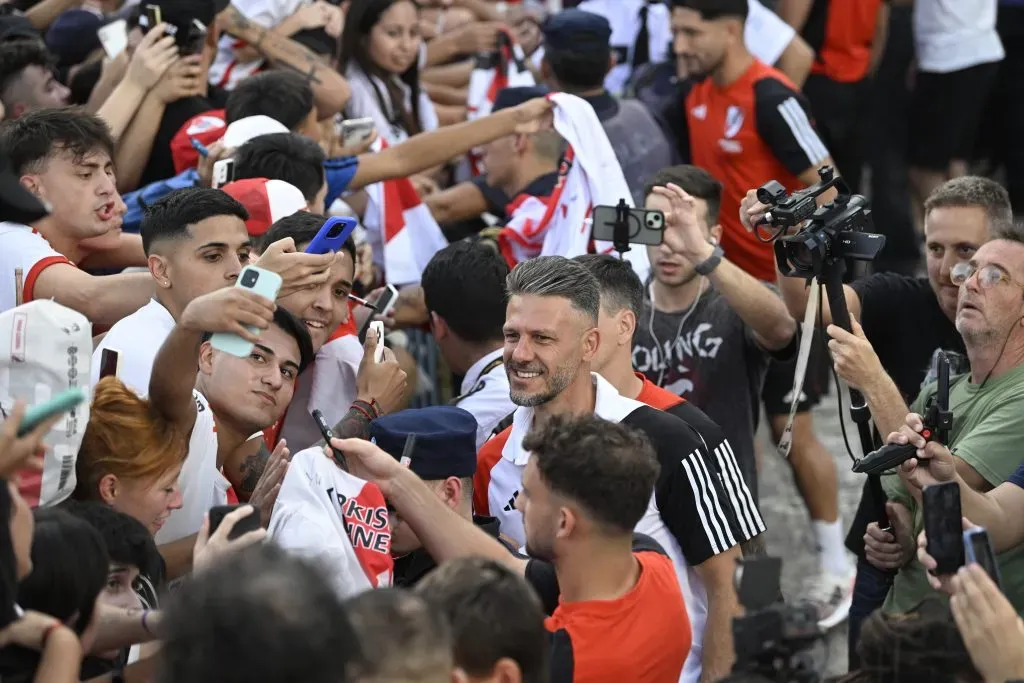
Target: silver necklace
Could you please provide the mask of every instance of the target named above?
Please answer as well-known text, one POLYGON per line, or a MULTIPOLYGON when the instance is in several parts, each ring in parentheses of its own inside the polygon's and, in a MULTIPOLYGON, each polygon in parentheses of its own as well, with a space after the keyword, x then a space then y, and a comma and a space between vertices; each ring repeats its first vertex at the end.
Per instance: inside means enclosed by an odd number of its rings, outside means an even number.
MULTIPOLYGON (((676 333, 672 339, 673 342, 678 339, 684 326, 691 315, 695 310, 702 296, 704 290, 705 280, 702 276, 700 281, 697 296, 683 315, 677 327, 676 333)), ((654 331, 653 323, 656 310, 656 304, 654 294, 654 282, 650 283, 649 294, 651 302, 651 312, 649 318, 648 331, 655 344, 655 348, 660 352, 663 346, 654 331)), ((666 351, 663 366, 659 373, 657 386, 662 387, 665 373, 668 365, 670 353, 666 351)))

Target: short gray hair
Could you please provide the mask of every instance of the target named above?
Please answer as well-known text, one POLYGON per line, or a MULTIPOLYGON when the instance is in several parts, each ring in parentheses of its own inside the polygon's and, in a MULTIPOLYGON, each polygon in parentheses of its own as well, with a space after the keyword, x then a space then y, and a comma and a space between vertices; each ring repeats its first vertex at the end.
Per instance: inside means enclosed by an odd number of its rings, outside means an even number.
POLYGON ((1013 223, 1013 210, 1007 190, 997 182, 980 176, 962 176, 945 182, 933 190, 924 203, 925 214, 936 208, 951 207, 979 207, 987 214, 990 231, 993 237, 997 234, 1011 228, 1013 223))
POLYGON ((994 230, 990 238, 1016 242, 1024 245, 1024 220, 1015 220, 994 230))
POLYGON ((597 279, 584 265, 561 256, 543 256, 519 263, 509 275, 506 282, 509 297, 514 296, 532 295, 547 297, 561 297, 567 299, 573 307, 590 317, 594 324, 597 324, 600 307, 600 285, 597 279))

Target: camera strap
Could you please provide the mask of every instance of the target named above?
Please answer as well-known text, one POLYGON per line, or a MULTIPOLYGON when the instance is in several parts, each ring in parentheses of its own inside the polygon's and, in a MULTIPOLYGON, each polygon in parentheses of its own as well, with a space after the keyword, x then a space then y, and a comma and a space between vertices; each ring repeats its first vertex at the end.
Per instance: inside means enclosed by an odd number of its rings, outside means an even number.
POLYGON ((792 435, 794 418, 799 404, 809 359, 815 326, 815 317, 818 310, 821 286, 816 282, 812 282, 801 330, 801 337, 797 359, 788 417, 786 425, 777 447, 777 451, 783 458, 788 458, 792 445, 792 435))

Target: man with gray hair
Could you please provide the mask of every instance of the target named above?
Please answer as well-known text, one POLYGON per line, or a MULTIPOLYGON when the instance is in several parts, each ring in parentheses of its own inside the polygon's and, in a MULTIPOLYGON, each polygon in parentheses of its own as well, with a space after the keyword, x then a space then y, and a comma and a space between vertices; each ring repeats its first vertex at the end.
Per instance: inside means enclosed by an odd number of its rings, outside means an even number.
MULTIPOLYGON (((852 334, 834 325, 828 300, 822 297, 820 318, 832 339, 829 344, 837 374, 864 394, 877 432, 882 435, 899 430, 926 377, 934 377, 934 360, 937 349, 953 353, 952 375, 965 370, 964 343, 954 324, 959 288, 950 275, 958 264, 969 262, 980 246, 1012 225, 1012 209, 1007 191, 995 181, 975 176, 962 176, 940 185, 926 200, 924 223, 927 278, 877 272, 843 287, 848 309, 854 321, 852 334)), ((881 605, 891 586, 894 567, 876 566, 865 547, 865 541, 872 538, 887 555, 898 546, 897 536, 885 529, 890 524, 902 531, 909 523, 909 511, 897 502, 888 503, 876 482, 868 481, 845 545, 859 557, 850 613, 850 670, 857 668, 855 645, 862 620, 881 605)), ((791 314, 802 320, 808 294, 805 281, 779 275, 778 283, 791 314)), ((767 209, 756 200, 756 190, 750 190, 740 207, 741 220, 750 228, 767 209)), ((876 555, 875 563, 888 564, 876 555)))
MULTIPOLYGON (((554 415, 591 414, 641 430, 652 442, 662 467, 648 509, 634 530, 654 538, 672 559, 686 601, 693 632, 693 646, 680 680, 697 681, 703 664, 708 681, 727 675, 732 664, 731 621, 737 610, 735 591, 729 582, 705 583, 700 576, 706 571, 732 575, 735 561, 741 556, 739 543, 750 537, 744 531, 753 520, 741 519, 725 499, 741 496, 734 480, 719 477, 717 472, 729 470, 705 446, 699 434, 681 419, 620 395, 608 381, 590 370, 599 348, 600 283, 585 265, 562 257, 550 256, 523 262, 510 273, 507 284, 509 298, 504 329, 504 358, 512 402, 521 407, 515 411, 512 425, 487 442, 480 450, 474 486, 475 513, 498 518, 502 533, 521 543, 525 541, 523 518, 516 506, 530 453, 522 444, 528 432, 541 426, 554 415), (702 643, 714 641, 715 646, 702 651, 702 643)), ((609 495, 614 495, 615 484, 609 482, 609 495)))

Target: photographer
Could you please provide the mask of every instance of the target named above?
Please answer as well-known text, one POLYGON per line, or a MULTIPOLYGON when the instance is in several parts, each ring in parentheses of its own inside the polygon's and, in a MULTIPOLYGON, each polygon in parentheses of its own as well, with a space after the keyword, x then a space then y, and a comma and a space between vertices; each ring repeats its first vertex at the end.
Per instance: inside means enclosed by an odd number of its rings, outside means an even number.
MULTIPOLYGON (((907 404, 917 395, 937 349, 960 351, 964 345, 954 326, 958 288, 951 282, 950 273, 955 264, 969 260, 994 230, 1010 225, 1012 213, 1007 192, 993 180, 968 176, 952 180, 939 187, 927 200, 924 229, 926 248, 927 279, 879 272, 842 287, 852 320, 856 321, 853 335, 832 324, 832 314, 827 298, 821 301, 820 325, 828 326, 837 374, 863 393, 877 430, 884 435, 899 428, 906 414, 907 404)), ((859 557, 850 626, 851 665, 856 662, 854 653, 860 622, 883 602, 892 581, 889 573, 867 562, 863 541, 869 524, 874 522, 885 501, 877 500, 867 484, 845 545, 859 557)), ((789 311, 802 319, 809 294, 805 282, 779 275, 778 284, 789 311)), ((767 209, 750 190, 741 205, 740 218, 751 231, 767 209)), ((889 543, 896 540, 886 534, 889 543)))

